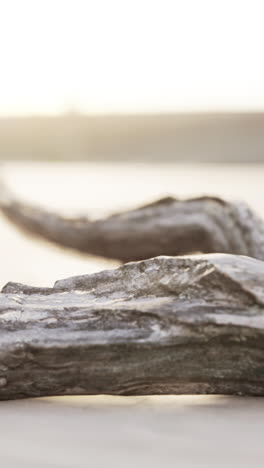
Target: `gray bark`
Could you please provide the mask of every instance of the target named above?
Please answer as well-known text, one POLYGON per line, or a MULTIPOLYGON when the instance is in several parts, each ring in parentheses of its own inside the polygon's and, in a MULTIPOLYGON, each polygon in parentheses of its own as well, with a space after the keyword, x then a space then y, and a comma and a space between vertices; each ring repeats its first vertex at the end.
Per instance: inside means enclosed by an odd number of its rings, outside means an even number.
POLYGON ((114 215, 102 220, 92 221, 86 218, 69 219, 19 201, 13 198, 6 190, 2 190, 0 204, 1 211, 9 220, 21 229, 29 233, 39 236, 57 244, 91 254, 119 260, 124 262, 149 258, 161 255, 182 255, 195 252, 210 253, 219 252, 245 255, 264 260, 264 223, 243 203, 232 203, 213 197, 205 197, 181 201, 171 198, 166 198, 146 206, 130 211, 114 215))
POLYGON ((250 258, 230 255, 202 255, 186 257, 163 257, 127 264, 117 269, 58 281, 53 288, 35 288, 12 283, 7 284, 0 295, 0 400, 38 396, 74 394, 116 394, 120 395, 157 394, 208 393, 264 395, 264 263, 250 258))

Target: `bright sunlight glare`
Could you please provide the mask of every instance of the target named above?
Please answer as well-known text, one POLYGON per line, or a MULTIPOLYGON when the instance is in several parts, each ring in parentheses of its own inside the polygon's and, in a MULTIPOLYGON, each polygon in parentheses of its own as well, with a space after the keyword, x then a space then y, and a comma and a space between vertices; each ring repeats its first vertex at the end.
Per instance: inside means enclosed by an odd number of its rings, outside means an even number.
POLYGON ((264 2, 252 0, 67 0, 0 0, 0 28, 1 60, 0 115, 36 114, 52 114, 72 110, 89 113, 186 111, 227 110, 264 110, 264 69, 262 52, 264 35, 263 21, 264 13, 264 2))

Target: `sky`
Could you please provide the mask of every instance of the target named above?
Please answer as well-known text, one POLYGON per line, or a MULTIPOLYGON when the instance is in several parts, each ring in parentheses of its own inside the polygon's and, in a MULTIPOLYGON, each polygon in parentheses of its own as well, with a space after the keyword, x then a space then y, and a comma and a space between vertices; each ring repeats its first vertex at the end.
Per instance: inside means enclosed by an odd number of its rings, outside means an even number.
POLYGON ((264 63, 263 56, 264 34, 264 2, 253 0, 171 0, 0 0, 0 116, 19 115, 52 114, 72 111, 94 113, 149 112, 240 110, 264 110, 264 63))

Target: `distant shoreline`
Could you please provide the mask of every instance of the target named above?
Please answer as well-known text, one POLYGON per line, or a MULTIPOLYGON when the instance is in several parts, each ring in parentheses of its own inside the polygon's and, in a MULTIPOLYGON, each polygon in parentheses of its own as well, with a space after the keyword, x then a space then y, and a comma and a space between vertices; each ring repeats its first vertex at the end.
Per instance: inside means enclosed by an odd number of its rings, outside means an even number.
POLYGON ((247 163, 252 162, 259 163, 264 162, 264 112, 224 112, 133 114, 84 115, 72 112, 65 115, 0 117, 0 160, 15 161, 23 160, 40 161, 79 161, 156 162, 218 162, 247 163))

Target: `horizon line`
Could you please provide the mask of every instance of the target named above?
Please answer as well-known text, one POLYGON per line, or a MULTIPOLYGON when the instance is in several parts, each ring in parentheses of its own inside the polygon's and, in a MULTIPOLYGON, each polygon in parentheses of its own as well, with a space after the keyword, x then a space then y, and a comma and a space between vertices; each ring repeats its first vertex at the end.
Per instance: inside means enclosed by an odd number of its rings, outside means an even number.
POLYGON ((47 118, 70 117, 111 117, 148 116, 182 116, 186 115, 190 116, 207 115, 256 115, 264 114, 264 106, 263 109, 244 108, 242 109, 222 109, 180 110, 164 110, 150 111, 146 110, 142 111, 120 111, 94 112, 73 110, 45 113, 47 112, 29 113, 14 113, 0 114, 0 119, 18 119, 23 118, 27 119, 36 118, 47 118))

